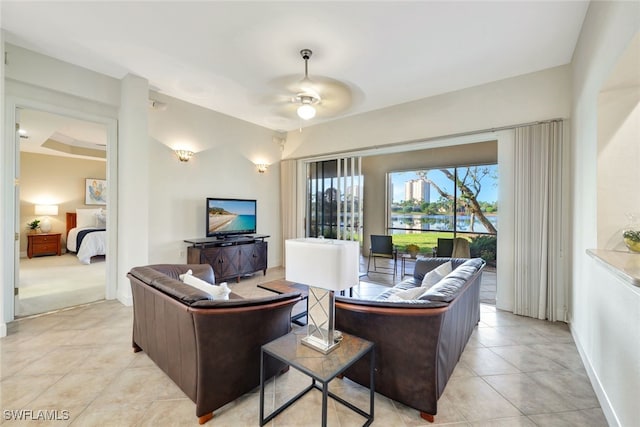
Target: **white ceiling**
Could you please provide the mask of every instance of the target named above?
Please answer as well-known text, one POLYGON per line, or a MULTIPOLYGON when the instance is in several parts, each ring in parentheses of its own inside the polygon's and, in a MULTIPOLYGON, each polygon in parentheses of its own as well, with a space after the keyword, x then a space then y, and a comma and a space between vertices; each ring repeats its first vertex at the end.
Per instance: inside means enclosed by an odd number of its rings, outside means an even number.
POLYGON ((24 133, 20 138, 20 151, 41 154, 99 160, 106 160, 107 130, 105 125, 36 110, 20 108, 17 116, 20 128, 24 133))
MULTIPOLYGON (((5 0, 1 4, 1 21, 7 42, 118 78, 130 73, 147 78, 151 88, 177 98, 275 130, 291 130, 301 126, 294 109, 285 110, 275 101, 289 98, 283 81, 295 81, 303 77, 303 62, 299 54, 301 48, 310 48, 314 52, 309 64, 309 78, 325 76, 347 84, 353 93, 353 104, 338 116, 356 114, 439 94, 569 63, 588 7, 586 1, 408 2, 268 2, 213 2, 144 1, 140 2, 30 2, 5 0)), ((312 125, 337 117, 324 114, 303 125, 312 125)))

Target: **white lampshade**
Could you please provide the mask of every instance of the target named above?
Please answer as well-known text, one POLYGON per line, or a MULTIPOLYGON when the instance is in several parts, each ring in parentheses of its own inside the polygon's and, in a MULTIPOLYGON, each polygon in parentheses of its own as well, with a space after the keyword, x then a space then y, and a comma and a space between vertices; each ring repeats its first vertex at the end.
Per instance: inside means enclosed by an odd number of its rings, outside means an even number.
POLYGON ((301 340, 303 344, 323 353, 327 354, 339 346, 339 342, 335 340, 334 314, 335 310, 335 291, 343 290, 359 284, 359 244, 354 241, 310 238, 286 240, 285 244, 286 252, 286 280, 303 284, 309 286, 307 319, 307 336, 301 340))
POLYGON ((307 104, 303 104, 297 109, 297 113, 300 118, 304 120, 309 120, 316 116, 316 109, 311 105, 307 104))
POLYGON ((359 284, 359 246, 357 242, 331 239, 303 238, 299 239, 285 240, 286 254, 286 280, 324 289, 337 291, 347 289, 359 284))
POLYGON ((35 215, 46 215, 57 216, 58 214, 58 206, 56 205, 35 205, 35 215))

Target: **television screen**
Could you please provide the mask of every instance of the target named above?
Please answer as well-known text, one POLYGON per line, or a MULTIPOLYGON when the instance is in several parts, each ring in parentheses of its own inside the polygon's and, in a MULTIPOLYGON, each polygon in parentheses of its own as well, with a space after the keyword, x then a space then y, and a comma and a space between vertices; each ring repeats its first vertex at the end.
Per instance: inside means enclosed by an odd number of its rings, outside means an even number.
POLYGON ((209 237, 239 234, 252 234, 256 233, 256 200, 237 199, 207 198, 206 203, 206 236, 209 237))

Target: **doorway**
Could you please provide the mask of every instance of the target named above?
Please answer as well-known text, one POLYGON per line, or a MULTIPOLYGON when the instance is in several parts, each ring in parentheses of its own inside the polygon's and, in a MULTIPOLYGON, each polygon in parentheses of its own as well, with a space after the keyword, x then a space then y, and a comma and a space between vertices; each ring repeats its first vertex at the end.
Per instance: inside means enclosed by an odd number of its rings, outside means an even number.
MULTIPOLYGON (((76 213, 93 215, 94 224, 78 223, 83 228, 100 228, 98 213, 105 219, 108 213, 107 158, 108 125, 35 109, 17 107, 16 112, 17 133, 16 169, 19 185, 16 189, 16 222, 20 237, 16 257, 14 316, 22 317, 51 311, 104 299, 107 286, 106 230, 103 234, 102 250, 91 248, 96 253, 83 262, 76 255, 78 251, 77 240, 69 237, 72 226, 71 221, 77 218, 76 213), (104 186, 105 197, 98 200, 88 196, 88 186, 96 182, 104 186)), ((100 232, 96 231, 90 234, 97 236, 100 232)))

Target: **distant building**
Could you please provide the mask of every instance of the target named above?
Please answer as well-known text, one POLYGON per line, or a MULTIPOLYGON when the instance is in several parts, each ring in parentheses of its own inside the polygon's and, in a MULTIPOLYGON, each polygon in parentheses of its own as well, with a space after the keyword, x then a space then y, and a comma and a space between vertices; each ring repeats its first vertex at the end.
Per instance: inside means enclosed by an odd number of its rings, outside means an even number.
POLYGON ((359 198, 360 187, 357 185, 353 185, 355 186, 351 186, 347 187, 346 192, 346 196, 349 201, 352 197, 356 200, 360 199, 359 198))
POLYGON ((417 179, 405 182, 405 200, 414 200, 420 202, 426 201, 430 201, 430 184, 423 180, 417 179))

